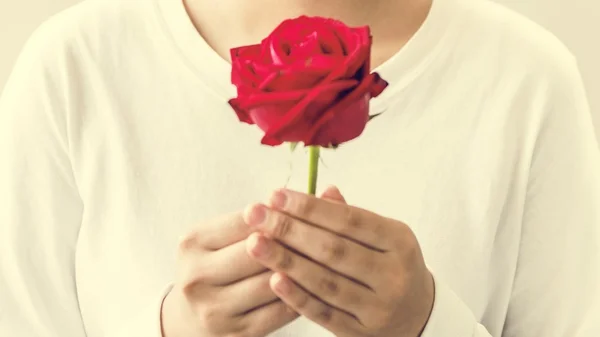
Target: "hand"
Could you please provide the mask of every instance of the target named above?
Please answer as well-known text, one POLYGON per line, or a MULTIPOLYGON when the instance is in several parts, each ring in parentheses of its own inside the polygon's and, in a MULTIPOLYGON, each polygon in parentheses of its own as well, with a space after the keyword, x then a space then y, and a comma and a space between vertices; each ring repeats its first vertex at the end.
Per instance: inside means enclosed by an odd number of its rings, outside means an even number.
POLYGON ((434 296, 434 280, 426 266, 417 239, 409 227, 404 224, 346 204, 337 189, 331 189, 326 192, 331 197, 322 199, 287 190, 275 191, 269 205, 252 205, 245 213, 245 221, 260 232, 251 235, 247 242, 249 255, 266 267, 276 272, 271 278, 271 287, 280 298, 297 312, 327 329, 339 337, 416 337, 420 335, 427 322, 433 306, 434 296))
POLYGON ((235 336, 263 337, 294 320, 298 315, 277 297, 269 287, 269 280, 273 272, 251 259, 246 252, 244 241, 252 231, 243 221, 241 214, 235 214, 205 224, 185 237, 179 245, 178 271, 174 287, 163 302, 162 315, 163 337, 206 337, 235 336))

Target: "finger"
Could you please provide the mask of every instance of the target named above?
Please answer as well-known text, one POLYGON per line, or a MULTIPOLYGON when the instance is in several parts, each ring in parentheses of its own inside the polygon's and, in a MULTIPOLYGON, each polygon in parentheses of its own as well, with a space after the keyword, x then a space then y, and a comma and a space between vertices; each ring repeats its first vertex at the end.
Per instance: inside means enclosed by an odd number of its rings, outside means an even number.
POLYGON ((274 272, 267 271, 222 288, 217 295, 220 300, 224 304, 226 312, 233 316, 239 316, 264 306, 278 299, 269 286, 269 281, 274 272))
POLYGON ((249 336, 265 336, 285 326, 296 319, 299 315, 286 304, 279 300, 252 311, 243 316, 240 322, 242 327, 240 335, 249 336))
POLYGON ((284 273, 309 292, 334 307, 340 308, 356 316, 375 301, 375 293, 364 287, 295 253, 276 242, 258 234, 252 234, 248 240, 249 253, 260 262, 273 271, 284 273))
POLYGON ((212 274, 213 285, 228 285, 249 277, 266 271, 265 267, 254 260, 247 253, 245 241, 239 241, 239 242, 212 253, 205 266, 207 270, 212 270, 214 274, 212 274))
POLYGON ((322 194, 321 194, 320 198, 347 204, 346 200, 345 199, 339 190, 336 186, 328 186, 322 194))
POLYGON ((225 286, 239 281, 254 275, 259 274, 267 270, 264 266, 253 259, 247 254, 245 241, 241 241, 217 251, 210 252, 192 251, 182 256, 182 264, 188 267, 182 268, 184 273, 183 280, 189 280, 198 284, 213 286, 225 286))
POLYGON ((341 236, 325 230, 305 223, 283 213, 269 209, 261 204, 249 209, 248 214, 244 216, 251 226, 255 226, 257 230, 310 258, 340 273, 350 277, 373 288, 371 280, 375 275, 375 271, 381 269, 379 265, 380 261, 385 258, 381 252, 373 250, 341 236), (264 219, 260 224, 254 223, 258 219, 264 219))
POLYGON ((395 232, 398 224, 390 219, 384 218, 368 211, 344 204, 314 197, 303 193, 283 189, 274 192, 270 201, 270 207, 288 214, 296 218, 347 237, 379 250, 387 251, 391 248, 395 239, 395 232))
POLYGON ((296 312, 329 330, 336 333, 336 335, 354 335, 354 332, 361 330, 361 323, 354 317, 340 310, 334 308, 316 298, 289 279, 282 274, 276 273, 271 279, 271 287, 281 300, 296 312))
POLYGON ((202 224, 202 229, 193 232, 182 239, 179 246, 190 249, 195 248, 206 250, 218 250, 245 239, 252 231, 243 220, 241 211, 209 220, 202 224))

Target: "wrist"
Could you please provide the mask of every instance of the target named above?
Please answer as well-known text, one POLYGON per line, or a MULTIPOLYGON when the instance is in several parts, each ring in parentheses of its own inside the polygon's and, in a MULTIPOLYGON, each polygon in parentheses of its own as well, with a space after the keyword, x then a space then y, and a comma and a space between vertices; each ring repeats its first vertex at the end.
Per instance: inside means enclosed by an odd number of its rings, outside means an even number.
POLYGON ((415 337, 419 337, 423 334, 431 316, 433 309, 435 301, 435 281, 432 273, 427 269, 426 272, 425 281, 423 282, 424 286, 424 290, 421 299, 418 312, 420 313, 414 322, 415 322, 414 328, 408 336, 415 337))

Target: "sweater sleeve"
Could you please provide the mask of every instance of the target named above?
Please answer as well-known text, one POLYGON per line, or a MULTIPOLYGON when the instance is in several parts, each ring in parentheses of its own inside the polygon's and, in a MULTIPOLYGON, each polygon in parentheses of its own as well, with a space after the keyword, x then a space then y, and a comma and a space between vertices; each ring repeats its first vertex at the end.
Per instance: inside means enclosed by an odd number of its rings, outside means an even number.
POLYGON ((542 117, 530 169, 528 186, 522 226, 520 248, 516 274, 504 333, 505 337, 577 337, 600 336, 600 215, 600 153, 584 88, 575 58, 569 58, 557 71, 557 77, 550 89, 547 112, 542 117))
MULTIPOLYGON (((532 156, 522 222, 521 237, 516 273, 502 337, 600 337, 600 154, 584 89, 575 60, 570 60, 555 68, 556 75, 549 86, 547 109, 537 120, 537 130, 533 131, 536 140, 532 156)), ((468 307, 442 280, 436 278, 436 299, 431 317, 422 337, 491 337, 490 333, 481 325, 468 307)))
MULTIPOLYGON (((69 72, 74 64, 63 40, 66 31, 54 20, 38 30, 26 45, 0 98, 0 336, 37 337, 86 337, 85 325, 79 307, 76 282, 75 255, 84 206, 78 192, 77 183, 71 166, 69 130, 70 96, 69 88, 77 85, 69 72)), ((128 319, 129 324, 116 331, 107 332, 102 336, 88 337, 118 337, 125 336, 160 337, 160 307, 164 293, 159 293, 152 307, 141 308, 128 319)))

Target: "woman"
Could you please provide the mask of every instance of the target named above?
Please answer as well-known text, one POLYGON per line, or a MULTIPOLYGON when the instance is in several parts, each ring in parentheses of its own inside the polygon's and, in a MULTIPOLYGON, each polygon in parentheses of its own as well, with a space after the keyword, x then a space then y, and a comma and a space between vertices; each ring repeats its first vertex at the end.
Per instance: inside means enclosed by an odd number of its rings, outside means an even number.
MULTIPOLYGON (((0 336, 100 337, 135 336, 194 337, 240 336, 437 337, 568 337, 599 336, 600 159, 587 104, 575 59, 553 36, 516 14, 485 0, 269 1, 150 0, 146 1, 87 1, 49 20, 35 33, 24 50, 0 100, 0 257, 0 336), (373 66, 391 85, 371 103, 372 113, 385 112, 370 123, 362 137, 325 155, 319 183, 335 185, 316 198, 281 188, 290 174, 287 148, 260 147, 257 130, 239 123, 227 102, 235 93, 230 83, 229 48, 259 42, 280 20, 304 14, 338 18, 351 26, 370 25, 374 37, 373 66)), ((302 187, 305 155, 296 151, 290 188, 302 187)))

